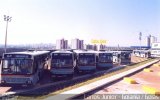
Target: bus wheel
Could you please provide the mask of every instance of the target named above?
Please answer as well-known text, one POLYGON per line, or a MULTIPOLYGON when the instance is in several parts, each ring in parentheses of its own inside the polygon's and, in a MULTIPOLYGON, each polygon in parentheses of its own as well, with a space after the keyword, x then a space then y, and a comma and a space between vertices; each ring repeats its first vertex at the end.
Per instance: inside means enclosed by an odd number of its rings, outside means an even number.
POLYGON ((95 70, 91 71, 91 73, 93 74, 97 71, 95 70))
POLYGON ((69 79, 72 79, 73 78, 73 74, 71 74, 70 76, 69 74, 69 79))
POLYGON ((28 84, 26 88, 32 88, 36 85, 33 84, 28 84))
POLYGON ((6 86, 5 85, 5 84, 0 83, 0 87, 6 86))
POLYGON ((79 72, 78 68, 75 68, 74 70, 77 74, 79 72))
POLYGON ((38 82, 40 79, 40 74, 39 72, 37 79, 38 82))
POLYGON ((58 79, 58 78, 55 74, 54 77, 52 75, 51 80, 54 81, 58 79))

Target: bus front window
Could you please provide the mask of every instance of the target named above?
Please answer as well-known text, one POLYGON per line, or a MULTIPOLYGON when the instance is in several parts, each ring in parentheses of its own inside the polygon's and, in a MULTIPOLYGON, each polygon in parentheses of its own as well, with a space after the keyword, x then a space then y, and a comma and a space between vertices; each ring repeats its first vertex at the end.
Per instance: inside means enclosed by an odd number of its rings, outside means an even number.
POLYGON ((72 66, 73 62, 72 63, 72 59, 53 59, 52 63, 53 67, 65 67, 72 66))
POLYGON ((2 66, 2 74, 31 74, 33 72, 32 65, 32 60, 24 59, 5 59, 4 61, 3 59, 2 66))
POLYGON ((99 58, 99 62, 108 62, 112 61, 112 55, 100 55, 99 58))
POLYGON ((84 57, 80 57, 79 60, 79 64, 82 65, 94 65, 95 64, 95 60, 94 56, 90 57, 86 57, 88 56, 84 57))

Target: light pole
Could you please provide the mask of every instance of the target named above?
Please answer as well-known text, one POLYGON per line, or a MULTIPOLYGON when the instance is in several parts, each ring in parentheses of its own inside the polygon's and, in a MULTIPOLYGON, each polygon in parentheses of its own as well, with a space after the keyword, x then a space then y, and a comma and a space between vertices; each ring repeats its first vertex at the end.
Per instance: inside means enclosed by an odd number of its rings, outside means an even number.
POLYGON ((139 35, 140 45, 140 51, 141 49, 141 45, 142 33, 140 31, 139 35))
POLYGON ((4 21, 6 21, 6 28, 5 41, 5 52, 6 54, 7 41, 7 32, 8 26, 8 22, 10 22, 12 17, 4 15, 4 21))

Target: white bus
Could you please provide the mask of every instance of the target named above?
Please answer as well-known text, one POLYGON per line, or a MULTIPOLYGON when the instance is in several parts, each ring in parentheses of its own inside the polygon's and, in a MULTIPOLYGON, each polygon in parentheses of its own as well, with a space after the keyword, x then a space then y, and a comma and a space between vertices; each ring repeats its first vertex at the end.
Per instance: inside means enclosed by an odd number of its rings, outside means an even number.
POLYGON ((156 43, 152 43, 150 51, 152 59, 153 58, 160 58, 160 43, 158 42, 154 42, 156 43))
POLYGON ((133 50, 133 55, 138 56, 136 57, 149 58, 151 57, 151 53, 152 49, 151 51, 149 50, 133 50))
POLYGON ((78 50, 73 51, 76 53, 76 68, 78 72, 95 72, 96 70, 96 53, 93 51, 78 50))
POLYGON ((97 54, 97 67, 100 68, 112 68, 113 66, 113 52, 102 51, 98 51, 97 54))
POLYGON ((151 54, 150 56, 153 58, 159 58, 160 56, 160 49, 152 49, 150 50, 151 54))
POLYGON ((18 84, 30 86, 34 86, 41 78, 44 70, 44 66, 46 65, 46 59, 49 55, 49 51, 25 51, 23 52, 18 52, 4 53, 2 58, 1 69, 2 67, 1 78, 1 85, 10 84, 18 84))
POLYGON ((63 77, 67 76, 72 78, 74 73, 75 64, 74 53, 70 51, 60 50, 56 51, 55 51, 51 53, 51 62, 50 71, 52 75, 52 77, 57 77, 61 76, 63 77))

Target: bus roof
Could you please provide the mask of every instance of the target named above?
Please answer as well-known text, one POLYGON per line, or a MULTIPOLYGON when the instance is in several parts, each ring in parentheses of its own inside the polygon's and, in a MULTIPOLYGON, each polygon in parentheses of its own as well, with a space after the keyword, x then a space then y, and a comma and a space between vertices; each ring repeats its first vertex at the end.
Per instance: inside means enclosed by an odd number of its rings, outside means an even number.
POLYGON ((97 51, 97 53, 112 53, 113 55, 113 52, 111 51, 97 51))
POLYGON ((49 51, 24 51, 22 52, 16 52, 4 53, 5 54, 22 54, 35 56, 38 55, 49 53, 49 51))
POLYGON ((75 53, 96 53, 96 51, 92 51, 82 50, 74 50, 75 53))
POLYGON ((58 50, 56 51, 51 52, 53 53, 72 53, 74 52, 63 50, 58 50))
POLYGON ((150 50, 133 50, 134 52, 138 51, 136 52, 150 52, 150 50))

